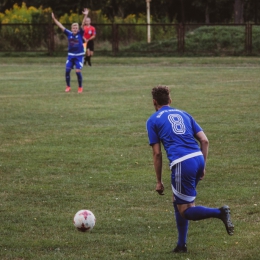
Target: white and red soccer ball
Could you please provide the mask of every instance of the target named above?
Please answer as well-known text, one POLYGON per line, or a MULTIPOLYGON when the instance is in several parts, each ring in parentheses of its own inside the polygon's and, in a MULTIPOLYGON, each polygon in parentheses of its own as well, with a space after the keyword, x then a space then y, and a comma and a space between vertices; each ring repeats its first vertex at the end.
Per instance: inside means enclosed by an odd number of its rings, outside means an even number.
POLYGON ((90 210, 84 210, 86 209, 82 210, 81 210, 76 213, 73 220, 74 220, 74 225, 77 229, 79 231, 84 232, 92 230, 95 225, 96 221, 96 219, 94 215, 90 210))

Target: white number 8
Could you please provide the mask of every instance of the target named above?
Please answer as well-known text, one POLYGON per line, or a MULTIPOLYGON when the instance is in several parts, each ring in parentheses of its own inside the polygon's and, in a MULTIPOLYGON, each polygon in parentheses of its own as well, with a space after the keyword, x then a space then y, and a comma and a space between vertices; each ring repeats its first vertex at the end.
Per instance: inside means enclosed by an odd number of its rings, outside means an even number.
POLYGON ((177 134, 184 134, 186 131, 186 129, 182 116, 181 116, 178 114, 170 114, 168 117, 169 122, 172 124, 172 128, 174 133, 177 134))

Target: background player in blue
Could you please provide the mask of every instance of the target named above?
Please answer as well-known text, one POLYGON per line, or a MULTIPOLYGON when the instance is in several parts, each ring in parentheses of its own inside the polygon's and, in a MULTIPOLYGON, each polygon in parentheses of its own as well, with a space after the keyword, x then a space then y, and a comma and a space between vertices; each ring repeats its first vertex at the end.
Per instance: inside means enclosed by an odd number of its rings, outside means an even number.
POLYGON ((70 82, 70 75, 71 69, 76 68, 76 73, 78 81, 78 93, 82 93, 83 89, 82 84, 82 76, 81 72, 83 65, 83 61, 85 53, 84 52, 83 41, 84 27, 85 21, 87 18, 88 13, 88 9, 85 8, 83 12, 84 16, 80 30, 79 28, 79 24, 74 22, 71 26, 71 31, 70 31, 63 26, 55 17, 53 13, 52 14, 52 18, 57 26, 65 33, 68 39, 68 55, 66 63, 66 72, 65 74, 67 86, 65 90, 67 92, 71 91, 70 82))
POLYGON ((196 187, 199 181, 205 177, 205 169, 208 152, 209 141, 202 129, 194 119, 187 112, 179 110, 170 106, 171 102, 170 93, 168 87, 164 86, 158 86, 152 89, 153 104, 156 111, 147 121, 147 128, 149 143, 152 147, 153 151, 153 161, 157 180, 156 191, 163 196, 164 186, 162 180, 162 160, 161 143, 163 144, 169 161, 171 172, 171 180, 173 195, 173 203, 175 214, 176 223, 178 231, 178 239, 177 246, 173 249, 173 253, 187 253, 187 237, 189 220, 195 221, 210 218, 217 218, 223 221, 229 235, 233 235, 234 230, 234 226, 231 221, 229 206, 224 206, 220 208, 211 208, 200 206, 195 206, 196 191, 196 187))

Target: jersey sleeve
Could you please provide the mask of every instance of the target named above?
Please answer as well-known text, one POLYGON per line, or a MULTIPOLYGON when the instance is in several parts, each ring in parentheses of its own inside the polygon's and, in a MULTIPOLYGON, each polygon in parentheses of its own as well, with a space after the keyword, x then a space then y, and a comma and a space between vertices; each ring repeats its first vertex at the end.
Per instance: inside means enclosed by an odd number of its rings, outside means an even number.
POLYGON ((195 135, 199 132, 204 130, 201 128, 201 127, 190 114, 184 111, 182 111, 185 115, 189 117, 191 126, 192 127, 193 135, 195 135))
POLYGON ((84 35, 84 30, 81 28, 80 27, 79 33, 83 38, 84 35))
POLYGON ((147 123, 146 124, 146 125, 148 136, 149 145, 152 145, 156 143, 160 143, 160 140, 157 133, 155 125, 153 124, 151 119, 148 119, 147 123))
POLYGON ((193 117, 191 117, 191 122, 194 135, 201 131, 203 131, 203 130, 197 122, 195 121, 193 117))
POLYGON ((65 29, 64 32, 64 34, 68 36, 71 35, 71 31, 70 31, 67 29, 65 29))

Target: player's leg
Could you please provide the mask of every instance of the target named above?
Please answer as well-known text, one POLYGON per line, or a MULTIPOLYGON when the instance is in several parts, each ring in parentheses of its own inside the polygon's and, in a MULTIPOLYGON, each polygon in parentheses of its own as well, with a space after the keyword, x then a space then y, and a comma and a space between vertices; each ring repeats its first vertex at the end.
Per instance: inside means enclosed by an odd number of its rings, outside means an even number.
POLYGON ((88 65, 91 66, 92 66, 91 57, 93 56, 94 52, 90 50, 89 52, 88 65))
POLYGON ((93 57, 94 51, 94 42, 95 41, 92 40, 88 41, 87 50, 87 59, 86 59, 88 63, 89 66, 92 66, 91 59, 92 55, 93 57))
POLYGON ((83 66, 83 57, 76 57, 75 60, 76 73, 78 81, 78 93, 82 93, 83 91, 83 87, 82 85, 83 79, 81 71, 83 66))
POLYGON ((90 46, 90 60, 89 65, 92 66, 91 59, 91 58, 94 54, 94 40, 92 40, 90 46))
POLYGON ((210 218, 217 218, 222 220, 225 226, 226 230, 229 235, 233 235, 234 231, 234 226, 231 220, 230 209, 226 204, 225 206, 224 206, 220 208, 210 208, 202 206, 196 206, 187 208, 185 211, 181 211, 181 209, 179 209, 181 213, 184 217, 185 219, 190 220, 196 221, 205 219, 210 218))
POLYGON ((89 51, 90 53, 89 46, 90 41, 87 41, 86 48, 86 50, 84 60, 84 65, 86 65, 87 61, 89 64, 89 55, 90 55, 89 51))
MULTIPOLYGON (((189 203, 185 200, 187 196, 184 194, 183 199, 181 196, 177 196, 174 194, 181 193, 179 192, 185 193, 186 191, 182 188, 187 187, 182 183, 183 181, 181 177, 181 163, 178 164, 174 165, 172 168, 171 180, 174 196, 173 199, 174 199, 173 204, 175 215, 176 224, 178 232, 178 239, 177 246, 173 249, 172 253, 186 253, 187 251, 187 238, 188 232, 189 220, 184 218, 181 214, 182 213, 179 209, 179 205, 185 205, 189 203)), ((195 196, 192 196, 190 200, 190 207, 194 201, 195 196)), ((194 181, 195 183, 196 176, 195 174, 194 177, 194 181)))
POLYGON ((88 60, 88 48, 86 44, 86 49, 84 59, 84 64, 85 66, 88 60))
POLYGON ((72 64, 71 59, 69 56, 66 62, 65 77, 66 83, 66 87, 65 92, 69 92, 71 90, 70 83, 70 73, 72 68, 72 64))
POLYGON ((180 201, 177 201, 179 213, 186 219, 195 221, 210 218, 217 218, 221 219, 224 223, 227 231, 229 235, 232 235, 234 231, 234 226, 231 221, 229 206, 225 206, 221 208, 212 208, 201 206, 195 206, 195 204, 190 204, 195 201, 196 193, 196 186, 204 168, 204 161, 202 156, 198 156, 184 161, 176 165, 177 170, 175 173, 175 197, 179 197, 180 201))
POLYGON ((187 251, 187 245, 186 247, 187 242, 187 238, 189 222, 188 220, 182 217, 179 211, 175 200, 173 195, 173 204, 175 215, 176 224, 178 232, 178 240, 176 248, 172 251, 175 253, 186 253, 187 251))
POLYGON ((87 49, 84 63, 85 65, 86 63, 87 62, 90 67, 91 65, 91 55, 90 57, 91 54, 90 49, 87 49))

